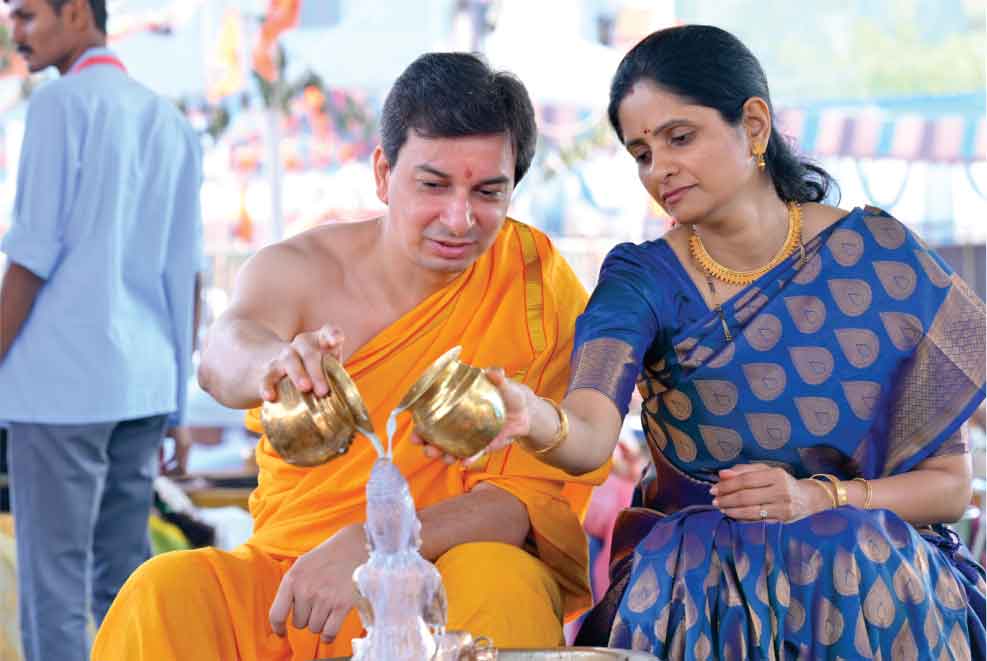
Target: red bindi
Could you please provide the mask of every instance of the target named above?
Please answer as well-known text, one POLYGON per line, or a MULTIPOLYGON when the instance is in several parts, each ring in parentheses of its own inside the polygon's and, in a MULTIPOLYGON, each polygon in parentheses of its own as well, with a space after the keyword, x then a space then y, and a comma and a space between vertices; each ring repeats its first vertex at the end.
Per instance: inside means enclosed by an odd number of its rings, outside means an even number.
POLYGON ((465 176, 468 180, 472 178, 472 170, 468 167, 467 167, 465 172, 465 176))

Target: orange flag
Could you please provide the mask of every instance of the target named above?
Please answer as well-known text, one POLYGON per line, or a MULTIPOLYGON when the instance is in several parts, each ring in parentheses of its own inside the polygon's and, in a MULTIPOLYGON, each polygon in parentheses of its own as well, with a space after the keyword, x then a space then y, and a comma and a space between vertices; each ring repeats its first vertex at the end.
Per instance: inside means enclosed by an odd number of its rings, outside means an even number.
POLYGON ((213 57, 207 69, 207 97, 210 102, 215 103, 225 97, 238 92, 244 88, 246 82, 241 57, 243 40, 241 15, 238 9, 228 9, 223 17, 213 57))
POLYGON ((235 238, 238 238, 248 244, 253 243, 254 233, 253 221, 247 209, 246 200, 246 186, 244 185, 241 190, 240 201, 240 206, 237 223, 234 227, 232 233, 235 238))
POLYGON ((273 82, 277 77, 277 68, 274 61, 274 51, 277 39, 280 34, 297 23, 301 5, 301 0, 269 0, 269 6, 266 19, 261 27, 259 37, 253 52, 253 60, 254 68, 266 81, 273 82))

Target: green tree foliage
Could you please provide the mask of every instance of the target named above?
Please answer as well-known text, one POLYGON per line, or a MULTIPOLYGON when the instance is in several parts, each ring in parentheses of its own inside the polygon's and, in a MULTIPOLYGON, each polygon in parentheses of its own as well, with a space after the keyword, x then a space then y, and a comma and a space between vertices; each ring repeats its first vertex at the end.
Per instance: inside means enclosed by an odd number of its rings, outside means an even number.
POLYGON ((985 16, 987 0, 807 0, 803 2, 779 0, 677 0, 678 17, 685 22, 713 24, 733 32, 753 50, 766 70, 775 102, 950 94, 985 90, 985 16))

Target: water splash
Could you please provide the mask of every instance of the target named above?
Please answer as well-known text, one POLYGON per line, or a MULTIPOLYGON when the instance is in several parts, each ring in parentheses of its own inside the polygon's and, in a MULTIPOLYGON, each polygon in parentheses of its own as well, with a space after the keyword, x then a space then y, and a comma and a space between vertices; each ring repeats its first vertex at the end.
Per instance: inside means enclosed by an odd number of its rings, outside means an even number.
POLYGON ((393 440, 396 433, 397 425, 397 416, 405 409, 398 407, 393 410, 389 416, 386 426, 386 433, 388 438, 387 455, 388 458, 393 458, 393 440))
POLYGON ((365 429, 358 429, 371 443, 375 450, 379 458, 393 459, 393 445, 397 427, 397 416, 405 409, 398 407, 393 410, 389 416, 385 429, 386 452, 385 449, 385 444, 373 431, 365 429))
MULTIPOLYGON (((371 442, 379 457, 384 457, 385 455, 383 445, 380 439, 373 431, 360 429, 360 432, 371 442)), ((389 452, 386 456, 390 456, 389 452)))
POLYGON ((434 656, 438 648, 435 631, 444 631, 446 619, 446 599, 440 575, 434 566, 420 555, 421 527, 407 481, 389 458, 381 458, 374 463, 367 486, 367 517, 365 528, 370 549, 368 561, 356 569, 352 577, 364 600, 358 609, 366 631, 366 637, 353 640, 354 660, 420 661, 434 656))
POLYGON ((354 661, 373 661, 385 659, 389 661, 458 661, 464 659, 494 659, 496 655, 482 656, 485 646, 474 647, 472 636, 467 632, 446 630, 447 602, 440 574, 433 564, 420 555, 421 526, 407 480, 392 460, 393 441, 397 428, 397 417, 404 409, 396 408, 390 414, 386 425, 387 453, 376 434, 364 432, 374 445, 380 458, 373 465, 366 488, 367 501, 365 530, 370 550, 368 561, 354 571, 353 579, 362 598, 356 605, 367 635, 352 641, 354 661))

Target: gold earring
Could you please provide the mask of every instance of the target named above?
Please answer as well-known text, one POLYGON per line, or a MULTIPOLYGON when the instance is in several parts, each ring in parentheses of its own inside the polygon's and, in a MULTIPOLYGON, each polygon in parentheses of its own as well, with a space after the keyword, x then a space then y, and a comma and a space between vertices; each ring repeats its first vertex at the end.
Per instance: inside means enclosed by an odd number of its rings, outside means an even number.
POLYGON ((751 151, 757 166, 760 171, 764 171, 766 167, 765 154, 767 146, 755 141, 752 146, 751 151))

